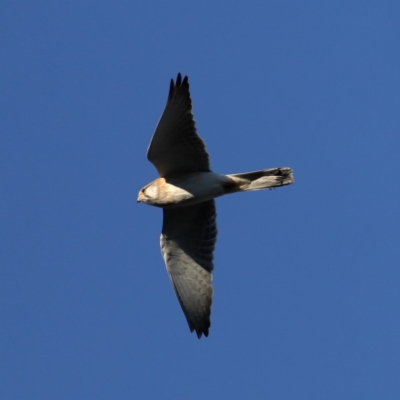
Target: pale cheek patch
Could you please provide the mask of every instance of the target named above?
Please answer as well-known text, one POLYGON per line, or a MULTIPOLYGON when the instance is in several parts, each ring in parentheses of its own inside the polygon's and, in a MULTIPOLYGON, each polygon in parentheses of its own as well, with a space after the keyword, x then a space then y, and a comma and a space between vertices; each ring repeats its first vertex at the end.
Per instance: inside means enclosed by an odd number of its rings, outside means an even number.
POLYGON ((152 199, 156 199, 158 196, 158 192, 157 187, 151 186, 149 186, 146 191, 146 195, 150 198, 152 199))

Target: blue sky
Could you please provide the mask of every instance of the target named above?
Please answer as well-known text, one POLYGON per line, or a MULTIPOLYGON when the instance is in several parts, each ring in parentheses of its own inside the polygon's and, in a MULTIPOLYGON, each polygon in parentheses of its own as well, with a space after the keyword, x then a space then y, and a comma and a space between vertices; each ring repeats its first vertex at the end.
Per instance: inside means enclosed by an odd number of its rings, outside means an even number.
POLYGON ((0 308, 0 397, 5 400, 176 399, 400 399, 400 249, 399 242, 400 24, 400 3, 396 1, 319 1, 189 2, 177 1, 53 2, 3 1, 0 6, 1 83, 0 308), (197 129, 207 145, 213 170, 226 174, 282 166, 294 168, 296 184, 273 191, 232 195, 217 200, 219 234, 215 253, 214 300, 210 337, 200 339, 190 333, 166 273, 159 247, 161 210, 135 203, 138 190, 156 177, 156 170, 146 159, 147 146, 166 101, 170 80, 180 72, 189 76, 197 129))

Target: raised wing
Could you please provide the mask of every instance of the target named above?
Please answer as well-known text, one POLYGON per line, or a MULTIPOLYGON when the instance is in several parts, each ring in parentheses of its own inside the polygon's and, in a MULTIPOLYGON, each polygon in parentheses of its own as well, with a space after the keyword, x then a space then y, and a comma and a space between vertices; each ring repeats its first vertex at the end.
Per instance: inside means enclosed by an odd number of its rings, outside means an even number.
POLYGON ((148 149, 147 157, 156 167, 161 177, 165 176, 172 173, 210 171, 209 157, 202 139, 197 135, 192 112, 192 107, 187 76, 182 80, 181 74, 178 74, 176 81, 171 80, 169 94, 166 106, 154 133, 148 149))
POLYGON ((165 261, 168 273, 179 301, 188 323, 191 331, 195 330, 199 339, 203 334, 208 337, 209 329, 213 290, 212 285, 213 253, 217 235, 215 201, 211 200, 192 206, 163 210, 164 216, 162 232, 160 241, 162 254, 165 261))

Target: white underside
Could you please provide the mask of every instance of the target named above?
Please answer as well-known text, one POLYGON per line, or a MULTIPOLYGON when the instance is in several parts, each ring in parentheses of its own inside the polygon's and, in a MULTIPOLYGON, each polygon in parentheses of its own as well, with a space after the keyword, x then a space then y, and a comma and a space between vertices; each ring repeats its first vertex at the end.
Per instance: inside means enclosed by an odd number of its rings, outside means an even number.
POLYGON ((200 203, 223 195, 227 193, 226 190, 227 185, 232 185, 232 180, 224 175, 219 174, 212 172, 197 172, 195 173, 185 174, 168 178, 166 184, 166 191, 169 196, 173 197, 175 204, 171 205, 175 207, 184 206, 200 203))

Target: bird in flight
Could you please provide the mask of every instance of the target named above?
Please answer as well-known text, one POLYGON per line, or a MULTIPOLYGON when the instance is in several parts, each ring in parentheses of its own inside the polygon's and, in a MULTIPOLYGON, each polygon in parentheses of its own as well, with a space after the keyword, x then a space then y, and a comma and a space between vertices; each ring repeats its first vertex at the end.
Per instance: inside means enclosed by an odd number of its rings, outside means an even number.
POLYGON ((187 75, 182 79, 180 72, 175 82, 171 79, 167 103, 151 140, 147 154, 148 159, 156 167, 159 177, 140 190, 137 201, 163 209, 163 222, 160 240, 161 250, 171 282, 188 323, 191 332, 196 331, 198 338, 209 333, 213 289, 212 285, 213 253, 217 236, 215 198, 227 194, 273 188, 294 183, 292 171, 289 167, 275 168, 244 173, 225 175, 212 172, 210 168, 209 156, 204 143, 196 131, 187 75))

